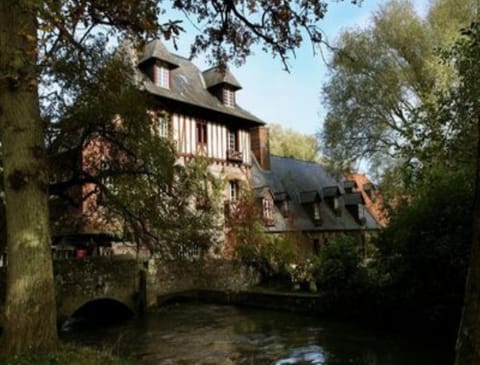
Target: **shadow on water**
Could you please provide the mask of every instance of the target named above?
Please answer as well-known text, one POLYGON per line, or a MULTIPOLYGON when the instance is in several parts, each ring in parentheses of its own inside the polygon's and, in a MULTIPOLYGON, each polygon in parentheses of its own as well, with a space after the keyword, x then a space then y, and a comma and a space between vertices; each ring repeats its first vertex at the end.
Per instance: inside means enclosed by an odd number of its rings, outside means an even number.
POLYGON ((194 303, 184 303, 162 307, 139 318, 135 318, 113 326, 97 326, 95 330, 71 330, 63 333, 64 340, 97 347, 113 347, 121 353, 135 358, 138 363, 151 364, 273 364, 277 365, 300 364, 349 365, 442 365, 451 363, 450 353, 441 348, 429 345, 418 339, 397 335, 383 331, 374 331, 364 328, 343 323, 322 320, 317 317, 284 312, 280 312, 230 306, 194 303))
POLYGON ((134 314, 132 310, 122 303, 113 299, 104 298, 87 302, 75 311, 73 315, 63 322, 61 326, 61 331, 87 331, 95 329, 97 327, 102 327, 120 324, 121 322, 133 318, 134 314))

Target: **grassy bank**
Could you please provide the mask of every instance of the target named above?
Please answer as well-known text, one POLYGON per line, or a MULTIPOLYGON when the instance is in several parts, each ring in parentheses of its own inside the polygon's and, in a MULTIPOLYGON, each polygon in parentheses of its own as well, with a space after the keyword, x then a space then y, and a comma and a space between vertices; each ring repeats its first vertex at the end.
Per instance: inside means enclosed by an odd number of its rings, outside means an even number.
POLYGON ((107 351, 102 351, 86 347, 62 344, 56 353, 41 357, 39 356, 25 356, 10 358, 0 358, 0 364, 5 365, 70 365, 129 365, 134 363, 131 360, 123 359, 113 355, 107 351))

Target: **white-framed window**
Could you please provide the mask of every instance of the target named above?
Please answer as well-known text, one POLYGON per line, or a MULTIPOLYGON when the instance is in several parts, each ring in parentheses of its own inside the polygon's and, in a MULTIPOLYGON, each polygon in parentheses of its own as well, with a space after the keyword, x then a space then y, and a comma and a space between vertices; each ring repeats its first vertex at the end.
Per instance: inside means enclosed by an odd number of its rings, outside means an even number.
POLYGON ((232 107, 232 109, 235 105, 235 93, 233 89, 226 87, 223 88, 223 93, 222 97, 223 101, 223 104, 228 107, 232 107))
POLYGON ((239 197, 239 185, 238 181, 233 180, 229 182, 229 198, 230 202, 237 202, 239 197))
POLYGON ((155 68, 155 77, 154 79, 157 86, 169 89, 170 87, 170 70, 164 65, 156 65, 155 68))
POLYGON ((365 210, 365 206, 362 204, 358 204, 358 219, 362 222, 364 222, 366 219, 365 210))
POLYGON ((170 135, 170 125, 168 117, 165 115, 159 115, 157 118, 157 123, 156 127, 158 136, 164 138, 168 138, 170 135))
POLYGON ((268 198, 263 198, 262 200, 262 204, 263 218, 268 221, 272 221, 273 219, 273 215, 274 205, 273 200, 272 200, 268 198))
POLYGON ((228 149, 231 151, 236 151, 238 150, 238 146, 237 131, 235 130, 229 130, 228 133, 228 149))

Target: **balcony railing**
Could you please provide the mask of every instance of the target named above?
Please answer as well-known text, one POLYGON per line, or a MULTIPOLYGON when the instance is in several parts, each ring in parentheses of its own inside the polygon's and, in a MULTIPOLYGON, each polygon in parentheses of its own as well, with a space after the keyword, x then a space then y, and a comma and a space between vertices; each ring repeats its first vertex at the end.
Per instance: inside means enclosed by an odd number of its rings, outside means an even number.
POLYGON ((243 160, 243 153, 240 151, 233 150, 229 149, 228 151, 227 149, 227 160, 229 161, 238 162, 242 162, 243 160))

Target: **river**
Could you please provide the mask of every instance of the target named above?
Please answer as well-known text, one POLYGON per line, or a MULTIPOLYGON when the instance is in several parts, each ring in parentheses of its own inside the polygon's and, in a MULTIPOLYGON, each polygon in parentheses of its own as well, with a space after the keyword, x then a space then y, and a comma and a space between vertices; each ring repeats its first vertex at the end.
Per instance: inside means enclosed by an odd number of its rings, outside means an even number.
POLYGON ((420 340, 381 331, 375 331, 343 323, 323 320, 317 317, 297 314, 231 306, 194 303, 181 303, 160 308, 141 317, 108 326, 78 326, 62 333, 61 337, 66 341, 102 348, 111 349, 116 353, 129 356, 140 364, 273 364, 277 365, 298 364, 352 365, 448 365, 452 363, 451 354, 440 346, 429 345, 420 340))

